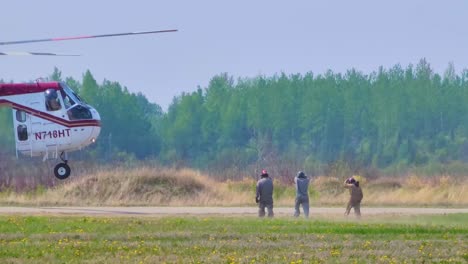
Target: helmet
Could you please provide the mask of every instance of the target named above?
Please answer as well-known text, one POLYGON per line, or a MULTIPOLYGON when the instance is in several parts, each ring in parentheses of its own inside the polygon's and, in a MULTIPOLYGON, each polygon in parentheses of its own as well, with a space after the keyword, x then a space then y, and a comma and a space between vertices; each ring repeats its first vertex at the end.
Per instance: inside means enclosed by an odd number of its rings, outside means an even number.
POLYGON ((305 178, 306 177, 304 172, 300 171, 297 173, 297 177, 300 178, 305 178))
POLYGON ((351 184, 353 184, 357 181, 353 178, 355 177, 351 177, 347 179, 346 182, 346 183, 351 184))
POLYGON ((262 172, 262 176, 264 174, 268 174, 266 169, 263 169, 262 172))
POLYGON ((54 89, 48 89, 45 91, 45 95, 47 99, 56 99, 58 98, 58 94, 56 90, 54 89))

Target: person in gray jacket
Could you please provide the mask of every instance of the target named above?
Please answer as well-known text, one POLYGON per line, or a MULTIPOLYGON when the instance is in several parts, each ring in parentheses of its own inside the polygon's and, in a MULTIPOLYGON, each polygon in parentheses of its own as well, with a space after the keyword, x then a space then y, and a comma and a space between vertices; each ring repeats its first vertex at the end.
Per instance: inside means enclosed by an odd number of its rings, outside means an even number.
POLYGON ((273 182, 271 178, 269 176, 266 170, 262 170, 261 179, 257 181, 256 190, 256 202, 258 203, 259 207, 258 216, 260 217, 264 217, 265 215, 265 206, 267 209, 268 213, 268 217, 272 217, 274 216, 273 209, 273 182))
POLYGON ((296 189, 295 210, 294 216, 297 217, 300 215, 300 206, 302 205, 303 210, 305 218, 309 218, 309 198, 308 189, 310 180, 311 179, 306 176, 304 172, 300 171, 299 171, 294 179, 296 189))

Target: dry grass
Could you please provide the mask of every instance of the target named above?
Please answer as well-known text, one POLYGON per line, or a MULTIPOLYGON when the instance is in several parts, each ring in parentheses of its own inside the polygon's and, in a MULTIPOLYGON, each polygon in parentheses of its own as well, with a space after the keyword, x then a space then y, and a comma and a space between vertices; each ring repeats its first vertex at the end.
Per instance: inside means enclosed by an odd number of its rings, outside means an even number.
POLYGON ((427 178, 413 175, 405 179, 402 179, 400 183, 401 187, 395 187, 381 190, 380 192, 373 190, 371 184, 367 192, 366 201, 370 199, 372 205, 396 205, 419 206, 431 206, 435 205, 440 206, 466 206, 468 203, 468 179, 454 179, 449 176, 444 176, 433 178, 427 178))
MULTIPOLYGON (((380 178, 370 181, 365 184, 361 185, 364 193, 363 206, 454 206, 456 207, 468 205, 468 177, 454 178, 448 176, 434 177, 430 178, 414 175, 402 178, 380 178)), ((343 191, 339 192, 324 192, 320 190, 323 186, 318 189, 320 194, 314 203, 321 205, 329 205, 342 204, 346 203, 348 196, 347 192, 343 191)), ((336 182, 336 179, 331 181, 336 182)), ((321 180, 316 182, 321 183, 321 180)))
POLYGON ((160 205, 174 206, 185 205, 197 206, 214 205, 237 205, 246 203, 242 194, 238 195, 228 189, 227 184, 219 183, 195 170, 184 169, 176 170, 177 169, 143 167, 136 169, 126 169, 118 168, 92 173, 75 179, 71 179, 68 183, 56 186, 47 190, 19 193, 12 191, 7 191, 0 194, 0 201, 4 204, 62 205, 96 205, 117 206, 122 205, 137 206, 160 205))
POLYGON ((118 168, 105 171, 101 171, 70 180, 67 184, 57 186, 37 195, 11 193, 2 199, 5 203, 23 203, 65 205, 106 205, 110 206, 125 205, 200 205, 212 204, 215 200, 222 200, 223 193, 213 187, 214 181, 193 170, 182 170, 144 167, 136 169, 126 169, 118 168))
MULTIPOLYGON (((31 191, 23 192, 18 192, 13 189, 7 189, 0 192, 0 203, 12 205, 71 205, 78 206, 87 205, 118 206, 122 205, 133 206, 255 206, 254 200, 256 179, 250 178, 244 178, 240 180, 223 182, 215 180, 213 176, 208 176, 197 171, 188 169, 175 169, 145 166, 140 168, 130 169, 119 168, 103 169, 76 177, 49 188, 37 188, 31 191)), ((383 178, 370 180, 362 179, 364 195, 363 206, 468 206, 468 178, 459 177, 453 178, 447 175, 435 178, 427 178, 414 175, 404 178, 383 178)), ((316 178, 310 183, 311 206, 341 206, 346 203, 349 194, 342 186, 343 179, 322 176, 316 178)), ((295 190, 293 184, 285 183, 276 179, 274 196, 275 206, 292 206, 294 202, 295 190)))

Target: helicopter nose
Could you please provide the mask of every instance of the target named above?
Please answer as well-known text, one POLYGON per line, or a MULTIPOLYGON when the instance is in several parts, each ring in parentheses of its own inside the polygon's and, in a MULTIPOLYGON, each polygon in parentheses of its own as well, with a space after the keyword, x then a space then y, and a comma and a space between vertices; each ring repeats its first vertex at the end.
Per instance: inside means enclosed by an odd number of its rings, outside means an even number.
MULTIPOLYGON (((100 133, 101 129, 101 127, 100 126, 96 126, 92 128, 91 134, 89 139, 90 143, 95 143, 100 133)), ((99 112, 95 109, 91 107, 90 111, 91 111, 92 115, 92 119, 100 121, 101 120, 99 112)))
POLYGON ((99 112, 95 109, 93 108, 91 108, 92 119, 93 118, 95 120, 101 120, 99 112))

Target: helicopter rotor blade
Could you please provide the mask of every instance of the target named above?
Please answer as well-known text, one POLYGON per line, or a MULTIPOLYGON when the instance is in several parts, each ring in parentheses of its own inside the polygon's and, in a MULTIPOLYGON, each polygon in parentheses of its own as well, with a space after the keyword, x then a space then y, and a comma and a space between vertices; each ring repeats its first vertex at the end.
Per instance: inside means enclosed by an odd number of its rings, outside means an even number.
POLYGON ((135 35, 150 34, 163 33, 176 32, 179 30, 175 29, 171 29, 169 30, 147 31, 134 32, 120 33, 107 34, 95 35, 82 36, 64 37, 52 38, 38 39, 30 40, 12 41, 0 42, 0 45, 12 45, 29 43, 40 42, 60 41, 73 40, 96 38, 113 37, 122 36, 135 35))
POLYGON ((44 52, 0 52, 0 56, 80 56, 82 55, 74 54, 63 54, 44 52))

